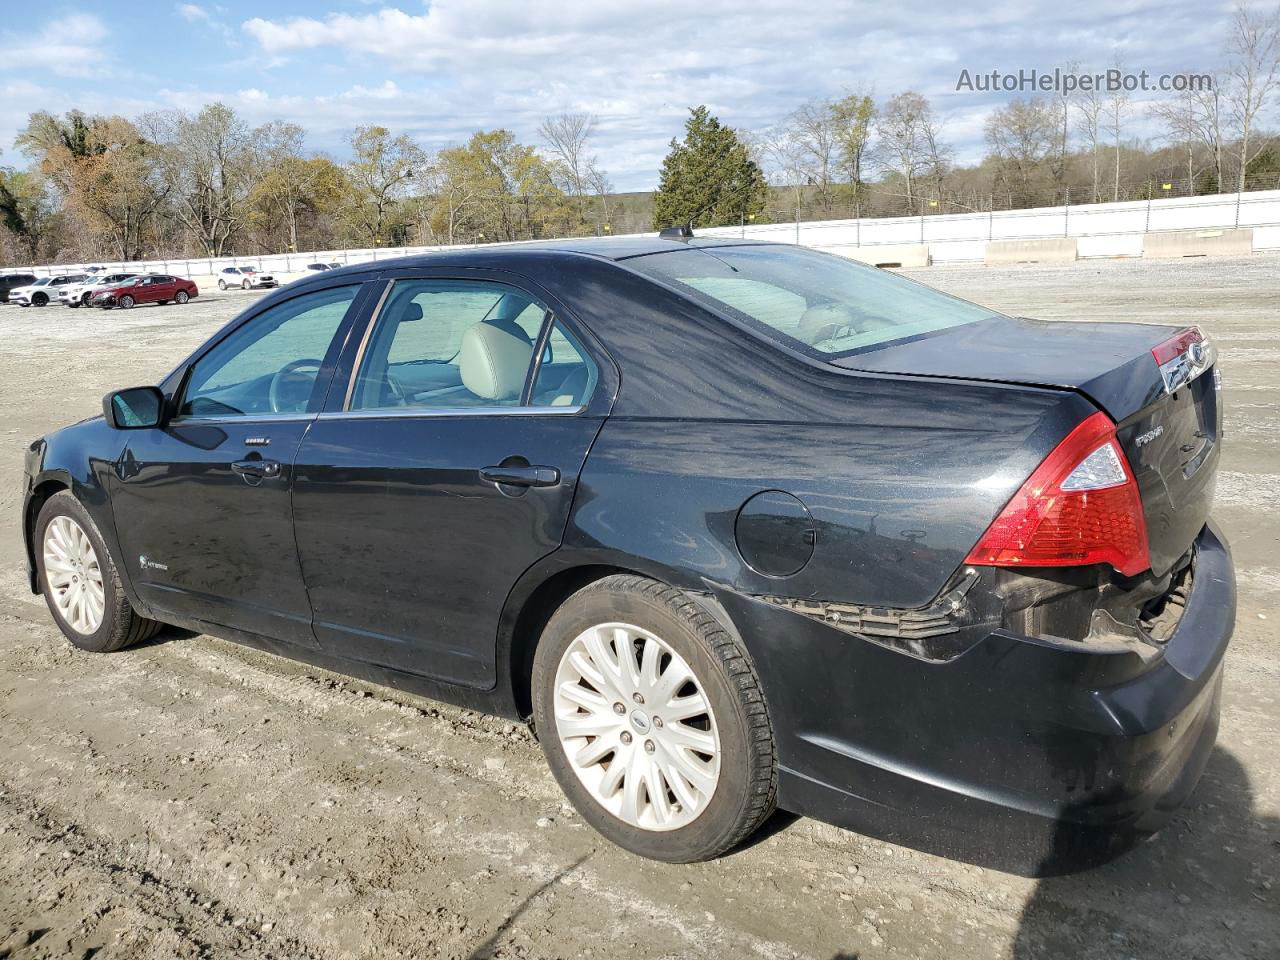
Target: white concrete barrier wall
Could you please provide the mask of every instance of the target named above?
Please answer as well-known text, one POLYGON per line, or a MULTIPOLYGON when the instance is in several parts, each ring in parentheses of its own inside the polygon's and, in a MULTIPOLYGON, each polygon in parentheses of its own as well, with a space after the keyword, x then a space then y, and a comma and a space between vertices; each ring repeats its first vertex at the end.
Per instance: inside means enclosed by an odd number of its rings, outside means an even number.
MULTIPOLYGON (((770 224, 698 229, 699 235, 748 238, 826 248, 853 248, 881 245, 927 245, 933 263, 982 262, 987 241, 1076 238, 1080 258, 1141 256, 1144 233, 1183 230, 1254 228, 1254 250, 1280 249, 1280 190, 1197 197, 1053 207, 989 213, 971 212, 926 216, 807 222, 770 224)), ((128 263, 96 262, 109 269, 214 277, 226 266, 251 265, 265 271, 293 276, 311 262, 361 263, 447 249, 449 247, 416 247, 334 250, 260 256, 163 260, 128 263)), ((0 272, 34 272, 40 275, 82 269, 86 263, 54 266, 0 268, 0 272)))

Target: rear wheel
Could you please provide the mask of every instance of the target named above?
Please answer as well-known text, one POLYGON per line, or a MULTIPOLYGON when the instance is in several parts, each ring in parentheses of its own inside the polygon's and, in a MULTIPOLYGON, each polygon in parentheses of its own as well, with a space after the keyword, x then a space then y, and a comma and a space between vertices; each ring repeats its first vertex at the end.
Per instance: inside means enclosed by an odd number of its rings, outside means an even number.
POLYGON ((116 566, 94 522, 82 505, 70 493, 63 491, 54 495, 45 503, 36 521, 34 541, 39 582, 49 608, 62 632, 76 647, 93 652, 115 651, 153 636, 162 627, 159 623, 140 616, 132 607, 124 593, 116 566))
POLYGON ((126 294, 119 298, 118 306, 123 309, 129 309, 135 307, 135 299, 130 295, 126 294))
POLYGON ((775 808, 776 770, 772 731, 759 683, 745 650, 719 623, 682 592, 647 578, 621 574, 597 581, 570 597, 549 621, 534 656, 533 699, 536 728, 552 772, 575 807, 602 835, 636 854, 670 862, 690 862, 718 857, 750 835, 775 808))
POLYGON ((189 300, 189 296, 185 291, 179 290, 175 296, 175 302, 180 305, 185 305, 189 300))

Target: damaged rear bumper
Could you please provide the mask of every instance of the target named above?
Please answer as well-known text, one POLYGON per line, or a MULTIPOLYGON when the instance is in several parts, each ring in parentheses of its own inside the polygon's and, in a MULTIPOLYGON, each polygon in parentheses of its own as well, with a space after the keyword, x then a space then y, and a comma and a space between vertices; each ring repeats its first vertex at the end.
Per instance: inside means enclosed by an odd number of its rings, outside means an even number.
POLYGON ((1099 649, 995 629, 959 656, 942 662, 913 657, 835 629, 790 610, 727 591, 716 591, 716 598, 738 628, 756 661, 775 729, 780 763, 779 805, 785 809, 906 845, 1018 873, 1053 874, 1103 861, 1162 824, 1191 793, 1216 742, 1223 658, 1235 621, 1235 582, 1230 552, 1218 531, 1209 524, 1196 540, 1194 576, 1184 614, 1155 659, 1121 647, 1099 649))

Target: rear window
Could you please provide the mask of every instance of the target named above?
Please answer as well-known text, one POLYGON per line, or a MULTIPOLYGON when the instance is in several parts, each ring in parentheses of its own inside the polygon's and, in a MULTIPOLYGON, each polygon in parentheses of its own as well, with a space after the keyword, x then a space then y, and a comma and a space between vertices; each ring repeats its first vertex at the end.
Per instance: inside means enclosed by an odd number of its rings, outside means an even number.
POLYGON ((950 296, 900 276, 839 257, 792 246, 701 247, 628 259, 627 266, 672 286, 714 310, 728 314, 769 335, 815 356, 836 357, 992 317, 995 311, 950 296))

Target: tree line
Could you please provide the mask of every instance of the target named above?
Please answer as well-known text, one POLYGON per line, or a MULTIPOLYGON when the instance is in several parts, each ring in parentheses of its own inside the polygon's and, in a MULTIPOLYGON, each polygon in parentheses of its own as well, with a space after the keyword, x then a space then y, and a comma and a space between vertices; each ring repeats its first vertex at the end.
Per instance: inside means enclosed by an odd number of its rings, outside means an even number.
POLYGON ((986 156, 977 164, 958 165, 943 122, 927 97, 912 89, 881 98, 869 89, 803 103, 777 123, 761 130, 732 129, 702 105, 691 109, 682 138, 672 139, 655 193, 618 194, 593 152, 598 119, 585 113, 544 117, 531 145, 504 129, 475 132, 466 142, 430 153, 409 136, 372 124, 351 131, 345 162, 307 148, 303 127, 277 120, 255 128, 225 104, 213 103, 195 112, 163 111, 136 117, 33 113, 15 143, 29 161, 27 169, 0 168, 0 264, 246 255, 355 247, 475 243, 630 232, 681 224, 716 225, 859 216, 921 215, 1102 201, 1280 187, 1280 146, 1268 127, 1280 98, 1280 10, 1260 14, 1242 3, 1232 19, 1225 67, 1210 86, 1144 104, 1122 91, 1016 98, 990 114, 985 125, 986 156), (1146 142, 1131 133, 1137 120, 1156 121, 1161 136, 1146 142))
MULTIPOLYGON (((985 156, 977 165, 959 165, 945 135, 945 125, 926 97, 911 89, 880 99, 870 89, 806 102, 765 130, 727 130, 701 107, 692 111, 683 142, 672 141, 654 206, 657 225, 697 225, 864 216, 922 215, 1280 188, 1280 145, 1264 124, 1275 119, 1280 99, 1280 9, 1260 13, 1242 2, 1231 17, 1224 69, 1171 98, 1140 102, 1122 89, 1110 93, 1093 87, 1062 95, 1015 98, 989 115, 984 125, 985 156), (1156 138, 1146 141, 1132 135, 1137 120, 1161 130, 1156 138)), ((1080 74, 1080 64, 1065 64, 1062 72, 1080 74)))
POLYGON ((350 157, 345 163, 306 148, 303 127, 278 121, 252 128, 230 107, 215 102, 191 114, 171 110, 139 117, 95 116, 74 109, 62 117, 34 112, 15 142, 31 162, 30 170, 0 170, 0 253, 9 263, 35 260, 142 259, 153 255, 205 257, 302 250, 514 240, 595 233, 611 228, 612 183, 586 148, 596 121, 585 114, 548 117, 542 124, 543 149, 522 143, 508 130, 478 131, 465 143, 429 154, 412 138, 375 125, 359 127, 349 137, 350 157))

